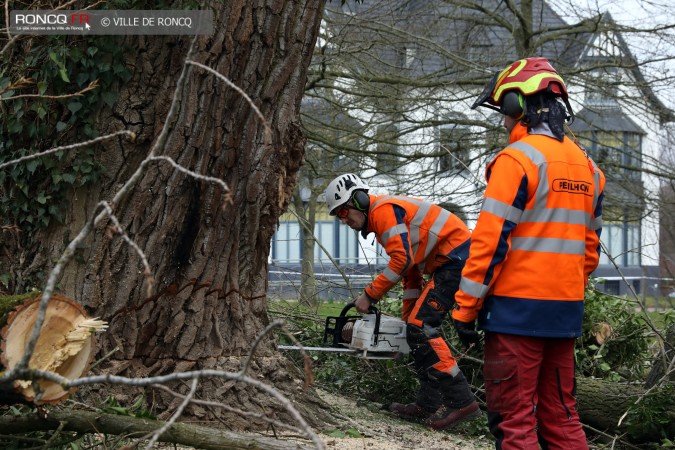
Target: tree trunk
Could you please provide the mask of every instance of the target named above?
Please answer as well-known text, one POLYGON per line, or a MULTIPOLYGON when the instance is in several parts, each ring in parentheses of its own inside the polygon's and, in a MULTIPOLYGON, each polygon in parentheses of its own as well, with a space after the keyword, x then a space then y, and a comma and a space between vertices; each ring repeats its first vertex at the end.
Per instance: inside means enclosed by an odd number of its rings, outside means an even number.
POLYGON ((592 378, 578 378, 577 383, 577 391, 578 409, 581 421, 598 429, 612 432, 619 431, 618 423, 622 416, 634 403, 645 390, 639 385, 630 385, 623 383, 610 382, 592 378))
MULTIPOLYGON (((265 128, 242 95, 202 69, 192 67, 182 94, 179 114, 159 155, 168 156, 190 170, 223 180, 231 190, 233 202, 222 209, 224 191, 218 186, 186 176, 162 162, 151 163, 131 193, 113 209, 124 229, 146 255, 156 282, 153 295, 148 298, 140 259, 122 239, 106 237, 105 226, 98 227, 78 253, 81 263, 71 262, 59 282, 60 291, 82 303, 92 314, 111 324, 100 341, 99 356, 115 351, 99 368, 106 373, 134 376, 160 375, 178 371, 214 368, 237 371, 256 337, 269 321, 266 310, 267 266, 270 243, 278 218, 287 206, 304 153, 305 140, 297 120, 301 98, 325 0, 233 0, 216 4, 214 35, 197 37, 197 50, 192 59, 216 70, 242 89, 258 107, 273 129, 271 144, 265 143, 265 128)), ((133 78, 121 87, 113 115, 96 117, 100 135, 125 128, 134 131, 138 137, 135 143, 108 141, 97 150, 107 175, 95 186, 74 192, 70 212, 63 226, 52 226, 45 235, 32 237, 35 244, 14 261, 25 279, 50 269, 55 257, 93 214, 98 201, 110 199, 148 153, 165 120, 191 39, 178 36, 132 36, 118 39, 129 49, 127 65, 133 69, 133 78)), ((219 381, 201 383, 199 397, 234 403, 248 409, 271 413, 281 408, 253 388, 219 381)), ((275 385, 296 389, 283 358, 275 352, 273 339, 263 341, 252 369, 275 385)), ((160 413, 179 401, 158 391, 152 401, 160 413)), ((250 428, 260 424, 223 412, 232 428, 250 428)), ((113 390, 122 402, 131 390, 106 386, 101 395, 108 396, 113 390)), ((191 411, 198 415, 207 413, 197 407, 191 411)), ((186 386, 175 387, 178 391, 187 392, 186 386)))
POLYGON ((299 217, 300 222, 301 264, 301 275, 300 300, 315 311, 319 304, 314 263, 315 262, 314 253, 316 203, 316 199, 313 195, 305 201, 301 196, 301 190, 296 188, 297 197, 294 201, 294 208, 299 217))

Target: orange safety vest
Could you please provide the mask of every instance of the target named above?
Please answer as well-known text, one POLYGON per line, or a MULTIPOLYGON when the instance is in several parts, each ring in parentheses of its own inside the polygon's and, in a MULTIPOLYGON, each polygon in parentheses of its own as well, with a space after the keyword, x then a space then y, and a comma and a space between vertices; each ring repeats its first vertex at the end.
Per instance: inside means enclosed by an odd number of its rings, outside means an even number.
POLYGON ((591 272, 597 267, 599 260, 599 239, 602 226, 602 199, 605 182, 604 175, 579 147, 565 136, 563 143, 545 135, 523 133, 522 124, 512 131, 512 142, 486 168, 488 183, 479 217, 472 238, 469 258, 462 272, 462 278, 456 300, 459 309, 453 311, 453 318, 470 323, 478 316, 479 327, 485 330, 520 335, 551 337, 575 337, 581 334, 584 292, 591 272), (526 134, 522 139, 516 140, 519 134, 526 134))
POLYGON ((421 274, 432 274, 441 264, 448 262, 453 250, 470 238, 470 232, 466 225, 455 215, 437 205, 412 197, 383 195, 370 195, 370 206, 368 214, 368 232, 374 232, 378 241, 384 248, 390 259, 388 265, 365 290, 368 295, 377 301, 399 282, 407 278, 409 282, 404 284, 404 299, 418 297, 422 279, 421 274))

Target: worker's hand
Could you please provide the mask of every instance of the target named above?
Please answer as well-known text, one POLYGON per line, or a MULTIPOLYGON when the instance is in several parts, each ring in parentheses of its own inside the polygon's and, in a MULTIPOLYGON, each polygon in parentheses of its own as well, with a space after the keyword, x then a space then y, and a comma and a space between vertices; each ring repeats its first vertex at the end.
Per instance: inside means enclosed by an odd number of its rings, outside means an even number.
POLYGON ((358 298, 354 303, 355 307, 356 308, 358 312, 365 314, 369 312, 369 309, 371 305, 371 301, 367 294, 363 293, 358 298))
POLYGON ((454 319, 453 320, 453 324, 458 334, 458 336, 463 346, 468 349, 473 345, 480 346, 480 337, 479 333, 475 329, 475 321, 471 322, 464 322, 454 319))

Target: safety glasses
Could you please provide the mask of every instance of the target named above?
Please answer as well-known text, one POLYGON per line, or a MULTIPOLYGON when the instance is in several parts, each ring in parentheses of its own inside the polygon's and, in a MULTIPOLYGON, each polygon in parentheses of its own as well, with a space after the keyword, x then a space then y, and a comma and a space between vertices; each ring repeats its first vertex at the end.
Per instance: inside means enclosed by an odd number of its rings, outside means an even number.
POLYGON ((339 219, 343 219, 347 217, 349 213, 350 206, 346 205, 342 205, 336 210, 335 214, 339 219))

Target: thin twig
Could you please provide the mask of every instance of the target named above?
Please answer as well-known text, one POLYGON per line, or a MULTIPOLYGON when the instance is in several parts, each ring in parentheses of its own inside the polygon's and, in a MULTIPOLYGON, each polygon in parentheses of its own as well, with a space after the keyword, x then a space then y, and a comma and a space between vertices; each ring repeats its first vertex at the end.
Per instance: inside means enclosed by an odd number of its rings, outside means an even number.
POLYGON ((346 284, 346 286, 349 290, 353 298, 356 298, 357 296, 345 272, 324 246, 320 242, 313 233, 314 233, 314 230, 311 230, 307 221, 307 219, 301 216, 293 210, 289 209, 288 212, 292 213, 298 220, 302 227, 311 232, 315 242, 321 249, 341 275, 346 284))
POLYGON ((106 360, 116 352, 120 350, 120 346, 116 346, 115 348, 93 363, 92 364, 89 368, 90 371, 97 366, 106 360))
POLYGON ((106 140, 120 136, 125 135, 129 137, 133 141, 136 136, 133 132, 126 130, 122 130, 106 135, 91 140, 54 148, 46 150, 45 151, 25 156, 0 164, 0 169, 26 161, 38 158, 61 151, 65 151, 88 146, 93 145, 106 140))
MULTIPOLYGON (((214 407, 220 408, 238 415, 239 416, 244 416, 265 421, 275 426, 297 432, 303 432, 300 428, 288 424, 271 418, 264 414, 256 413, 239 409, 220 402, 197 399, 193 399, 192 403, 203 406, 214 407)), ((178 398, 183 398, 185 396, 161 384, 156 384, 151 387, 162 390, 178 398)))
POLYGON ((146 291, 146 295, 149 299, 153 294, 153 289, 155 282, 147 257, 137 244, 128 236, 114 214, 111 206, 106 202, 101 202, 100 204, 108 214, 108 219, 114 224, 113 231, 118 234, 119 234, 126 243, 133 248, 141 260, 144 267, 144 275, 147 284, 146 291))
POLYGON ((165 161, 172 165, 173 168, 196 179, 220 185, 225 193, 224 198, 223 208, 225 208, 227 204, 232 204, 233 202, 229 187, 227 185, 223 180, 213 177, 200 174, 184 167, 175 162, 172 158, 165 156, 153 156, 146 158, 146 161, 165 161))
POLYGON ((155 444, 161 435, 171 427, 182 414, 187 405, 190 403, 196 392, 198 384, 199 378, 195 376, 192 380, 190 391, 183 399, 183 400, 169 420, 168 420, 157 430, 152 433, 152 438, 144 450, 150 450, 155 444))
POLYGON ((130 378, 114 375, 96 375, 70 380, 56 373, 43 370, 24 368, 16 369, 12 370, 14 379, 42 379, 52 381, 61 385, 64 390, 86 385, 109 383, 127 386, 143 387, 171 382, 196 378, 219 378, 243 382, 252 386, 270 395, 278 401, 311 439, 319 450, 325 448, 323 441, 311 429, 307 423, 290 401, 280 392, 275 388, 256 379, 239 372, 235 373, 211 369, 175 373, 159 376, 140 378, 130 378))
POLYGON ((467 172, 471 175, 477 185, 482 186, 486 186, 485 181, 481 179, 471 171, 469 167, 462 160, 456 156, 444 145, 440 143, 440 147, 447 152, 450 157, 456 161, 465 168, 467 172))
POLYGON ((85 88, 80 91, 71 94, 57 95, 56 96, 36 94, 23 94, 15 96, 3 98, 0 98, 1 101, 14 100, 24 98, 36 98, 53 100, 57 100, 80 96, 82 96, 87 92, 91 91, 99 87, 98 80, 94 80, 85 88))
POLYGON ((263 337, 270 333, 274 329, 283 327, 285 321, 281 320, 275 319, 257 336, 253 343, 245 361, 240 370, 240 372, 243 376, 247 371, 253 356, 257 348, 263 337))

